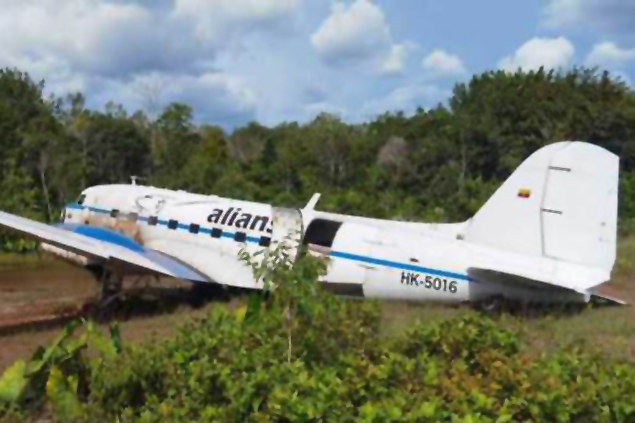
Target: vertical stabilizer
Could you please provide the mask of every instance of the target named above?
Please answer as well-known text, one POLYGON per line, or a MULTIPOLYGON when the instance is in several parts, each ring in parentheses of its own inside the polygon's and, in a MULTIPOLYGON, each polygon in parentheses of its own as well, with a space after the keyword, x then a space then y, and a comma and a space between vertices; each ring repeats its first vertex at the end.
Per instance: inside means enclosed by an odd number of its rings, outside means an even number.
POLYGON ((598 268, 610 271, 615 261, 616 253, 619 158, 604 148, 584 142, 559 142, 541 148, 523 162, 468 223, 464 237, 467 241, 486 245, 508 251, 551 258, 598 268))

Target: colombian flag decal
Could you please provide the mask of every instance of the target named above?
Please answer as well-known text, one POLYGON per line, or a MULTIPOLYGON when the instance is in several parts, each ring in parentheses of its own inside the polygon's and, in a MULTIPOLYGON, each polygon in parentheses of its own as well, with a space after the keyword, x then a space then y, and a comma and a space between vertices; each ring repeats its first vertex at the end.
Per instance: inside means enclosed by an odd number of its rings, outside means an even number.
POLYGON ((518 197, 525 198, 529 198, 531 194, 531 190, 527 189, 520 189, 518 192, 518 197))

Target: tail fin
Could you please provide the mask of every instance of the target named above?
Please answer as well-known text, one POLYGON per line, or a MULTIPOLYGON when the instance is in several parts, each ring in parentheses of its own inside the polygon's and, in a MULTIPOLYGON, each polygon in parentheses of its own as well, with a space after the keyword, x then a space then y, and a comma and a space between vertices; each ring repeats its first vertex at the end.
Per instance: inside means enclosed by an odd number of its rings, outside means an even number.
POLYGON ((468 241, 516 252, 566 261, 612 271, 616 256, 617 209, 618 199, 619 157, 603 148, 583 142, 558 142, 541 148, 522 163, 468 223, 463 237, 468 241))

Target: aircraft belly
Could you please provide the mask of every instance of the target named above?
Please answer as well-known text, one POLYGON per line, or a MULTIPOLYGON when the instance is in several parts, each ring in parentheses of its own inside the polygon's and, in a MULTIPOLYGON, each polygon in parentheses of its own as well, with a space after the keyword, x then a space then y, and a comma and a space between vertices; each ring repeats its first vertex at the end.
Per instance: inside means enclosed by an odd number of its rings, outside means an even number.
POLYGON ((583 302, 587 301, 589 297, 580 293, 559 287, 542 283, 514 275, 480 269, 474 269, 469 271, 472 281, 469 301, 481 301, 495 296, 504 297, 509 300, 527 303, 583 302))

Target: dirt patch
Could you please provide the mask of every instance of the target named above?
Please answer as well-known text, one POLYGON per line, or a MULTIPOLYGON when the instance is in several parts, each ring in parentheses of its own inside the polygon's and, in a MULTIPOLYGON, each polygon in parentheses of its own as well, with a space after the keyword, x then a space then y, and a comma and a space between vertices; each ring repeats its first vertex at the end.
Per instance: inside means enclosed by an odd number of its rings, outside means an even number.
POLYGON ((243 291, 226 291, 216 285, 193 284, 169 278, 126 278, 122 295, 105 310, 98 306, 99 286, 90 272, 66 262, 42 256, 33 255, 25 257, 19 256, 13 258, 0 256, 0 373, 17 359, 30 357, 40 345, 47 345, 59 334, 63 324, 75 318, 82 317, 98 322, 106 332, 110 322, 119 322, 124 341, 128 343, 136 343, 165 337, 175 332, 180 324, 193 317, 202 316, 207 312, 208 304, 213 301, 240 302, 243 291))
POLYGON ((67 313, 80 309, 83 303, 95 297, 97 290, 97 285, 89 272, 65 263, 34 259, 31 266, 20 266, 0 269, 0 327, 31 319, 36 320, 47 316, 67 313))

